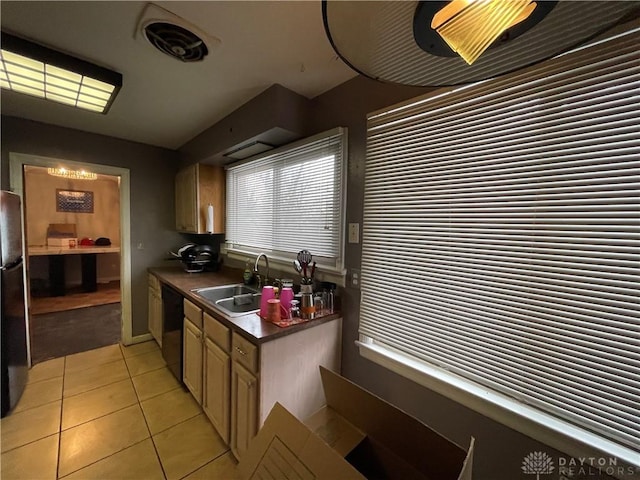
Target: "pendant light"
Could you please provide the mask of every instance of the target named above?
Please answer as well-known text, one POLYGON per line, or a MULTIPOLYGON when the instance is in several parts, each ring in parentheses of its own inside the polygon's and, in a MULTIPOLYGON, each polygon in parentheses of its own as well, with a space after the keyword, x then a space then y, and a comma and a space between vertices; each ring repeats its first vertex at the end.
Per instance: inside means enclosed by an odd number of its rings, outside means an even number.
POLYGON ((344 62, 361 74, 380 81, 413 86, 438 86, 457 85, 487 79, 535 64, 571 49, 608 30, 640 7, 638 1, 586 1, 477 0, 427 1, 359 1, 323 0, 322 6, 325 31, 334 49, 344 62))

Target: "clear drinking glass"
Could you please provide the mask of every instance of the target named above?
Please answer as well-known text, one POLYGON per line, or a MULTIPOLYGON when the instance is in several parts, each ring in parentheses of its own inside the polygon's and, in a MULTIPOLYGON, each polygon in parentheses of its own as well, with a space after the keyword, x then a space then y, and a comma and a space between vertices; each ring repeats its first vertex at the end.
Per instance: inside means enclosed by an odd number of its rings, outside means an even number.
POLYGON ((334 311, 335 305, 334 307, 335 299, 335 292, 332 288, 328 293, 327 296, 327 300, 325 304, 325 307, 327 314, 331 314, 335 312, 334 311))
POLYGON ((318 296, 314 297, 314 304, 316 315, 317 316, 321 316, 325 314, 324 309, 325 311, 325 303, 322 297, 321 296, 318 296))

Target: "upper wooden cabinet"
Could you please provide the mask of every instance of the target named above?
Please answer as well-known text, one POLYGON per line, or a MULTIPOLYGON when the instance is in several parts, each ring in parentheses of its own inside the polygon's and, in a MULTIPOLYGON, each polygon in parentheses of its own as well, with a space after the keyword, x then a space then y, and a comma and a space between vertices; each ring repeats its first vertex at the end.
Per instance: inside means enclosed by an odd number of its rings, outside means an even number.
POLYGON ((206 224, 207 208, 210 203, 214 209, 214 233, 224 233, 225 225, 225 173, 222 167, 200 164, 194 164, 179 171, 176 177, 175 189, 176 205, 176 227, 178 231, 188 233, 206 233, 206 224))

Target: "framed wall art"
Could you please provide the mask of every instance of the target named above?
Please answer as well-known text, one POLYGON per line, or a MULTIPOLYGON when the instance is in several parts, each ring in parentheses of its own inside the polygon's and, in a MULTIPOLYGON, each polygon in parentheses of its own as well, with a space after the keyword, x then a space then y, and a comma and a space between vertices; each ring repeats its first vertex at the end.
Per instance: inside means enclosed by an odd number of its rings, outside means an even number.
POLYGON ((56 208, 57 212, 86 213, 94 213, 94 194, 90 191, 84 191, 70 190, 56 189, 56 208))

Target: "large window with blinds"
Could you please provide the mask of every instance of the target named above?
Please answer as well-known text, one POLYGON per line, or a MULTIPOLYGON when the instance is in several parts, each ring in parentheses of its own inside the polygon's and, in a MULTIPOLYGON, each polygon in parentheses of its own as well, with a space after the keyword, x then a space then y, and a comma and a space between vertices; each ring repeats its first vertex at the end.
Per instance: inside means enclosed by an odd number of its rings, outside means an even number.
POLYGON ((310 251, 318 264, 324 271, 341 271, 343 262, 342 249, 343 202, 345 186, 343 165, 346 145, 346 129, 337 128, 262 155, 257 158, 229 166, 227 170, 227 221, 226 230, 228 251, 244 254, 266 253, 271 258, 286 260, 288 267, 298 251, 305 249, 310 251))
POLYGON ((565 451, 570 438, 638 465, 640 461, 640 89, 640 35, 637 30, 560 56, 539 66, 474 85, 424 97, 368 115, 359 340, 361 354, 549 444, 556 434, 565 436, 555 445, 565 451))

